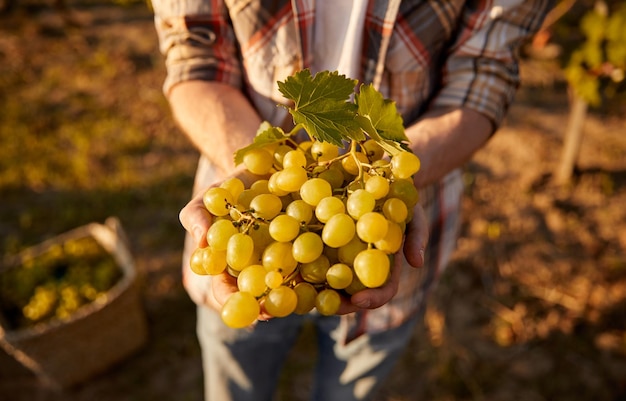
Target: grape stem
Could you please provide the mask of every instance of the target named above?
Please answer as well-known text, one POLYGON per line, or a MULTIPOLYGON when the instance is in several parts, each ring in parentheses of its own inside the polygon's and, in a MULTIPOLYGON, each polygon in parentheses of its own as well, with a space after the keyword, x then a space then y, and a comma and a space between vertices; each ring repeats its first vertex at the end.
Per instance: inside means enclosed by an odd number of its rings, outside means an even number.
MULTIPOLYGON (((297 123, 286 135, 288 140, 289 140, 299 132, 299 131, 304 129, 304 125, 301 123, 297 123)), ((308 133, 307 134, 312 141, 313 139, 309 133, 305 130, 304 131, 308 133)))
POLYGON ((265 222, 265 219, 258 217, 253 216, 253 210, 242 211, 238 210, 234 205, 231 209, 235 211, 238 216, 234 221, 242 227, 241 232, 245 234, 249 232, 250 228, 259 222, 265 222))
POLYGON ((353 182, 358 180, 362 189, 364 186, 364 177, 363 164, 358 158, 356 155, 357 149, 356 151, 357 142, 354 140, 351 141, 350 151, 349 153, 352 157, 353 158, 358 169, 358 173, 357 176, 353 182))

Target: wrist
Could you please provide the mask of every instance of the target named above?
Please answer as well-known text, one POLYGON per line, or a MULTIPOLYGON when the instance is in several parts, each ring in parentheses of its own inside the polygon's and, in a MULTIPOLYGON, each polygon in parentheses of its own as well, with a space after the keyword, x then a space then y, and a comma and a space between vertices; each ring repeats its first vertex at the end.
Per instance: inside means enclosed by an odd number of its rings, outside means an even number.
POLYGON ((406 129, 407 136, 411 144, 411 147, 420 159, 421 163, 421 170, 415 175, 414 184, 419 188, 435 183, 455 169, 460 167, 470 159, 476 151, 484 145, 493 132, 493 125, 487 117, 473 110, 465 108, 438 108, 427 113, 418 121, 406 129))

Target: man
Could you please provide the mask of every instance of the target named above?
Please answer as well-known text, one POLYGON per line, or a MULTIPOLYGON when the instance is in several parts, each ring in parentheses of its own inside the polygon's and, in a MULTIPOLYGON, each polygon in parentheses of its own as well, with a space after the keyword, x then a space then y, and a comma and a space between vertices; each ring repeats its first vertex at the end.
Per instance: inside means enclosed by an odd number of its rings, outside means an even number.
POLYGON ((305 318, 314 320, 319 338, 319 355, 312 398, 318 401, 370 399, 405 347, 422 312, 426 300, 453 251, 458 230, 462 182, 459 168, 487 141, 501 123, 519 81, 515 54, 520 42, 538 29, 549 6, 549 1, 424 1, 278 0, 274 1, 154 0, 155 20, 168 71, 164 89, 178 123, 201 153, 194 189, 194 199, 181 211, 180 220, 188 232, 183 263, 185 287, 198 307, 198 334, 202 348, 207 400, 271 400, 283 361, 305 318), (372 83, 385 97, 394 100, 403 119, 412 150, 420 157, 422 166, 414 181, 420 192, 420 201, 389 283, 380 289, 361 291, 345 302, 338 316, 295 316, 259 322, 247 331, 225 328, 217 312, 234 286, 229 276, 203 277, 189 272, 188 257, 195 247, 206 244, 205 233, 212 222, 202 207, 201 195, 208 187, 234 175, 242 176, 242 168, 233 165, 233 152, 249 144, 262 120, 287 128, 291 121, 287 112, 275 104, 284 102, 276 83, 304 68, 316 71, 334 70, 365 83, 372 83))

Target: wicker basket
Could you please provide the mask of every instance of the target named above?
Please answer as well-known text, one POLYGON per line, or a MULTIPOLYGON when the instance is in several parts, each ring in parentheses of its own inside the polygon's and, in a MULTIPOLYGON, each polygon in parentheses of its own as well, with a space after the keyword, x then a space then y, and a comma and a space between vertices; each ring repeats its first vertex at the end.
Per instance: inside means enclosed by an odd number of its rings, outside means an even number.
MULTIPOLYGON (((66 388, 84 381, 106 370, 143 346, 147 338, 147 325, 140 292, 140 285, 128 247, 126 237, 117 218, 108 218, 104 225, 95 223, 80 227, 53 238, 25 251, 34 256, 41 254, 54 245, 73 239, 92 237, 113 256, 123 273, 122 278, 102 297, 80 308, 68 320, 53 320, 23 329, 11 330, 0 323, 0 344, 6 352, 30 370, 46 385, 57 388, 66 388)), ((4 262, 4 269, 19 268, 20 254, 4 262)))

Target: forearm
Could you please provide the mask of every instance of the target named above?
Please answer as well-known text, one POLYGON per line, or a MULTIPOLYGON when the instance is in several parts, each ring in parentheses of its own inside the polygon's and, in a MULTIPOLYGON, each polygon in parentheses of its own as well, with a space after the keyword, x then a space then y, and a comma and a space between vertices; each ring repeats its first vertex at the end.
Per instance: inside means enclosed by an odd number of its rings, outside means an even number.
POLYGON ((406 129, 406 133, 411 143, 411 147, 421 160, 421 169, 416 175, 415 182, 418 188, 431 184, 439 180, 451 171, 467 162, 477 150, 483 146, 493 131, 492 123, 488 118, 477 112, 467 108, 439 108, 426 113, 420 120, 406 129))
POLYGON ((237 150, 251 143, 261 122, 261 118, 247 99, 238 89, 222 83, 203 81, 189 81, 175 85, 170 92, 168 97, 174 117, 181 128, 198 150, 211 160, 221 171, 222 175, 229 175, 234 169, 233 153, 237 150))

